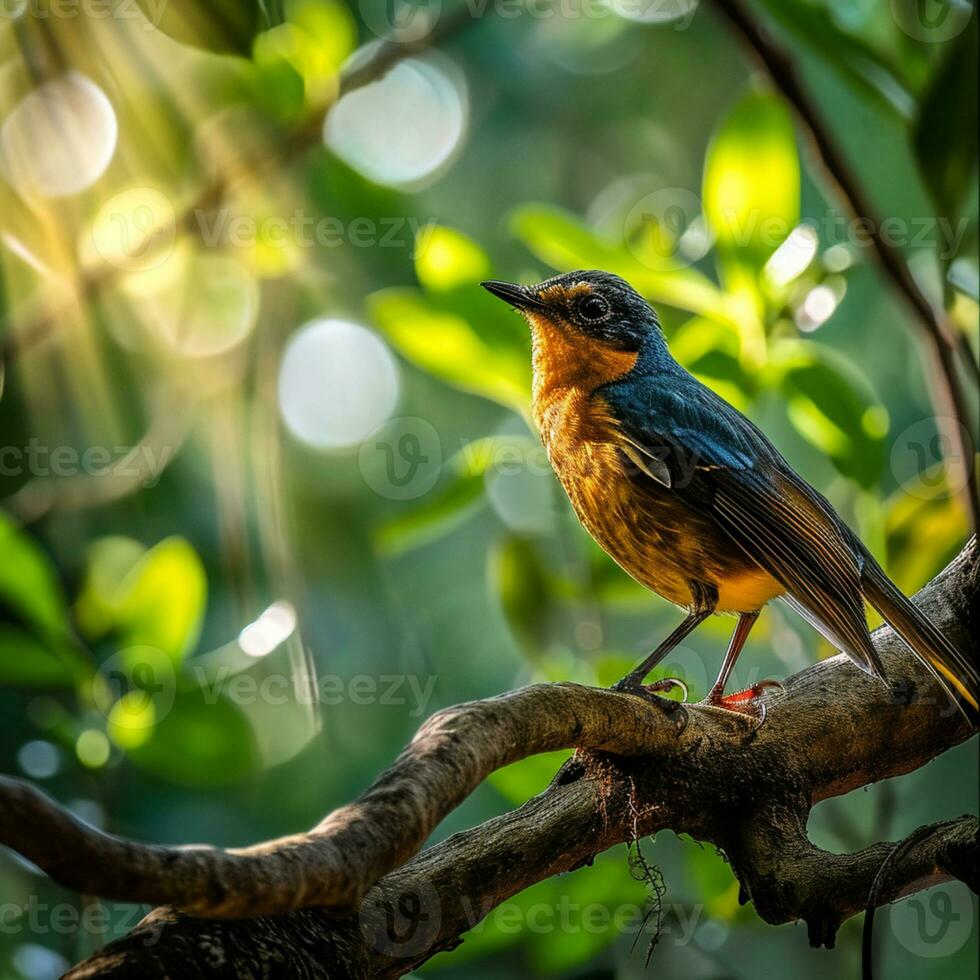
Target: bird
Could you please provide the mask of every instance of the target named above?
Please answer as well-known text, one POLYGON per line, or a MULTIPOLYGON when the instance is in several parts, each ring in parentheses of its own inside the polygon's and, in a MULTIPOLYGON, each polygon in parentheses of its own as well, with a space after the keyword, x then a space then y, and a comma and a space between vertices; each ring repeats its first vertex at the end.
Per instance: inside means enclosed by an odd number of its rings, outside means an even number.
POLYGON ((551 464, 581 523, 600 546, 634 579, 687 612, 682 622, 613 689, 649 697, 665 706, 678 704, 656 694, 683 684, 675 678, 644 684, 655 666, 712 614, 735 614, 737 620, 717 678, 701 704, 746 716, 757 726, 765 722, 765 690, 780 683, 766 680, 728 696, 724 691, 738 657, 764 606, 781 598, 865 672, 888 684, 867 624, 865 602, 874 607, 928 669, 971 724, 978 725, 978 670, 895 584, 826 498, 802 478, 754 423, 673 359, 656 311, 625 279, 601 270, 585 270, 558 275, 532 286, 488 279, 480 285, 523 315, 531 330, 532 414, 551 464))

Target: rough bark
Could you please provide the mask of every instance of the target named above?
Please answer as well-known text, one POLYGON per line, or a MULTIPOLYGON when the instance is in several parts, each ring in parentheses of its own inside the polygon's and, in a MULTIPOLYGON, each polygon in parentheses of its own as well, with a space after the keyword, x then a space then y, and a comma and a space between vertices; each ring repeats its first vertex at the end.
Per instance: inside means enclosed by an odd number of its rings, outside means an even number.
MULTIPOLYGON (((460 936, 502 902, 536 881, 580 866, 603 849, 669 828, 721 847, 741 885, 741 894, 768 923, 806 920, 813 945, 832 945, 840 922, 864 908, 879 870, 897 845, 883 842, 840 856, 812 846, 806 835, 807 815, 816 802, 916 768, 973 733, 889 628, 880 629, 874 639, 893 683, 889 689, 836 656, 788 678, 784 692, 770 695, 768 721, 759 731, 727 713, 695 705, 668 713, 639 698, 569 684, 537 685, 496 698, 445 709, 429 719, 399 758, 356 802, 333 813, 311 832, 241 850, 154 847, 112 838, 83 825, 31 787, 10 779, 0 785, 0 839, 79 891, 132 900, 175 903, 185 909, 157 908, 131 933, 73 969, 69 977, 200 976, 397 977, 460 940, 460 936), (520 808, 434 846, 412 858, 436 824, 493 770, 529 754, 574 745, 581 751, 546 791, 520 808)), ((875 899, 882 903, 951 876, 978 888, 977 818, 965 815, 918 834, 893 858, 875 899)), ((975 540, 916 600, 955 641, 976 658, 979 557, 975 540)))

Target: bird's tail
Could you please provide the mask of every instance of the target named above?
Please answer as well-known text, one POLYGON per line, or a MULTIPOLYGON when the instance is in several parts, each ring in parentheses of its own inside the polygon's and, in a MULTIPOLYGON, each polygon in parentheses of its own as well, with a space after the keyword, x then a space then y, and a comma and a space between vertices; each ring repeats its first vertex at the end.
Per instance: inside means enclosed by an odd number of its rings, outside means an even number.
POLYGON ((862 572, 862 587, 867 599, 931 672, 974 728, 980 726, 980 710, 977 705, 980 698, 980 671, 968 656, 958 650, 912 601, 902 593, 873 560, 868 560, 862 572))

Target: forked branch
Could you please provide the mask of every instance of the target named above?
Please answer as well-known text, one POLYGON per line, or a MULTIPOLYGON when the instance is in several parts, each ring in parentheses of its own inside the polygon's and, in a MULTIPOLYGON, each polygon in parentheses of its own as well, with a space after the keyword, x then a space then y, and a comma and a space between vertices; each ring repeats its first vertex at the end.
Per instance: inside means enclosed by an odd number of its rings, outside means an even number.
MULTIPOLYGON (((911 771, 973 733, 888 628, 882 628, 874 639, 895 686, 887 689, 838 656, 789 677, 784 694, 772 696, 767 724, 757 732, 726 713, 698 706, 667 713, 635 697, 569 684, 539 685, 439 712, 427 721, 409 746, 357 801, 331 814, 312 831, 240 850, 153 847, 109 837, 83 824, 31 787, 10 779, 0 784, 0 838, 69 886, 89 894, 180 906, 155 910, 132 933, 74 969, 72 977, 162 974, 236 976, 265 962, 300 976, 395 977, 460 941, 460 936, 507 898, 546 877, 578 867, 608 847, 669 828, 722 848, 740 882, 742 894, 768 923, 806 920, 813 944, 831 945, 841 921, 861 910, 892 844, 875 844, 853 854, 835 855, 812 846, 805 833, 808 814, 817 801, 911 771), (546 791, 520 808, 416 854, 437 823, 495 769, 526 756, 563 747, 580 748, 577 758, 546 791)), ((977 887, 976 818, 967 816, 938 826, 906 849, 889 870, 878 896, 883 902, 952 876, 977 887)), ((975 540, 916 598, 924 610, 975 658, 980 561, 975 540)))

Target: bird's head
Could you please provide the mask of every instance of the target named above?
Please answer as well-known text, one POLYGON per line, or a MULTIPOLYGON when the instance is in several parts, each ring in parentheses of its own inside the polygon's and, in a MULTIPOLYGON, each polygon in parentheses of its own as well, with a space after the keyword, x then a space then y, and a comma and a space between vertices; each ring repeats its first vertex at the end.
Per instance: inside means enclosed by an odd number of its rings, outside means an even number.
POLYGON ((567 343, 582 342, 582 346, 592 348, 597 344, 610 350, 633 353, 641 351, 650 339, 661 337, 659 320, 650 305, 626 282, 618 276, 602 271, 590 270, 562 274, 530 287, 494 280, 485 281, 481 285, 491 293, 514 307, 528 320, 532 327, 549 327, 560 332, 567 343))

